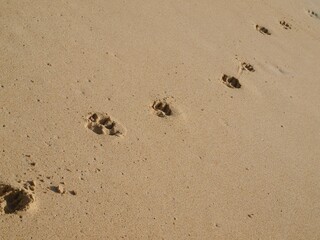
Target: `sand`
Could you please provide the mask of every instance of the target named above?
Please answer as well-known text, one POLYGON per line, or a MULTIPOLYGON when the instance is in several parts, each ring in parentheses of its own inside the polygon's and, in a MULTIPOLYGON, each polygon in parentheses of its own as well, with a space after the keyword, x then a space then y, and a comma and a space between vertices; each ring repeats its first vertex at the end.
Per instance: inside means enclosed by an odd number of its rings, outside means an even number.
POLYGON ((320 2, 315 0, 277 0, 153 1, 106 1, 100 0, 38 1, 0 0, 0 7, 0 209, 0 239, 254 239, 320 239, 320 128, 320 2))

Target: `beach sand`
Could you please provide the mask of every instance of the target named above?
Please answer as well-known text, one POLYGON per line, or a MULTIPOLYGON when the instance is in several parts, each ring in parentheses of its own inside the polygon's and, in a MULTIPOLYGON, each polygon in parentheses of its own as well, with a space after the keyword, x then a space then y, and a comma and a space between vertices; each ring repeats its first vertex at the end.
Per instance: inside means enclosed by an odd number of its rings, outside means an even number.
POLYGON ((0 205, 0 239, 212 239, 320 239, 320 66, 320 3, 314 0, 246 0, 132 1, 74 0, 38 1, 0 0, 0 205))

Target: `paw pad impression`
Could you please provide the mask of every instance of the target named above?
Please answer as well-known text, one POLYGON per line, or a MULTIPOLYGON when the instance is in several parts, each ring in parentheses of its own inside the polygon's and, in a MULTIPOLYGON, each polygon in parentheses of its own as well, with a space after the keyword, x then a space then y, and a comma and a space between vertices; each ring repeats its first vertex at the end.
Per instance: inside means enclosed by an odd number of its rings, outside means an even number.
POLYGON ((94 132, 94 133, 98 134, 102 134, 115 136, 119 136, 123 134, 123 132, 122 128, 119 124, 112 120, 110 116, 106 113, 102 113, 96 112, 94 113, 90 113, 87 118, 87 120, 86 127, 94 132))
POLYGON ((168 116, 172 115, 172 111, 170 106, 166 101, 165 99, 161 100, 155 100, 153 103, 152 107, 154 110, 157 116, 162 117, 168 116))
POLYGON ((238 79, 232 76, 229 76, 225 74, 222 76, 222 80, 224 84, 230 88, 241 88, 241 85, 238 79))
POLYGON ((34 196, 26 190, 12 187, 13 186, 1 183, 0 184, 0 215, 3 214, 13 214, 18 212, 27 210, 30 206, 33 201, 34 203, 34 196))

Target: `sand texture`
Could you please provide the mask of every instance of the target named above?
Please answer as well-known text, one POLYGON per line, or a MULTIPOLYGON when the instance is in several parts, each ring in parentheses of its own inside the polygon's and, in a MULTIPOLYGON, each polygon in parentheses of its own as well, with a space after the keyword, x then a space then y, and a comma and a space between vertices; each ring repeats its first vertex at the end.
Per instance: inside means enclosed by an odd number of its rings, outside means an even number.
POLYGON ((320 2, 313 0, 130 0, 5 0, 0 1, 0 240, 113 239, 174 239, 313 240, 320 239, 320 2))

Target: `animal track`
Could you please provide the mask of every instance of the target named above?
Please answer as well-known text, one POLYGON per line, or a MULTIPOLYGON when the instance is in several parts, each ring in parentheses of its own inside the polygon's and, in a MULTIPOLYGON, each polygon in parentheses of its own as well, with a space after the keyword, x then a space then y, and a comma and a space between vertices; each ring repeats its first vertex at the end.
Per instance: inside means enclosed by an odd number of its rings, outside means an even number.
POLYGON ((168 116, 172 115, 172 111, 169 105, 166 101, 165 99, 161 100, 155 100, 153 103, 152 108, 154 109, 157 116, 162 117, 168 116))
POLYGON ((35 189, 36 184, 35 183, 34 181, 28 181, 22 186, 27 190, 29 190, 34 191, 35 189))
POLYGON ((256 30, 263 34, 267 35, 271 35, 270 31, 266 28, 262 26, 258 25, 254 26, 256 27, 256 30))
POLYGON ((255 71, 254 67, 250 64, 245 62, 242 62, 241 65, 241 70, 246 70, 250 72, 255 72, 255 71))
POLYGON ((230 88, 241 88, 241 85, 238 79, 232 76, 229 76, 225 74, 222 76, 222 80, 224 84, 230 88))
POLYGON ((110 118, 110 116, 106 113, 101 113, 98 112, 94 113, 89 113, 89 115, 87 119, 86 127, 94 132, 94 133, 99 134, 111 135, 115 136, 119 136, 123 134, 123 131, 121 126, 110 118))
POLYGON ((26 190, 12 187, 12 186, 5 184, 0 184, 0 215, 3 214, 9 214, 16 213, 20 211, 24 211, 28 209, 30 205, 34 200, 34 196, 26 190))
POLYGON ((280 21, 279 23, 285 28, 283 29, 291 29, 291 25, 288 23, 284 21, 280 21))
POLYGON ((311 10, 307 10, 307 11, 310 17, 311 16, 312 17, 319 18, 319 15, 315 12, 311 10))

